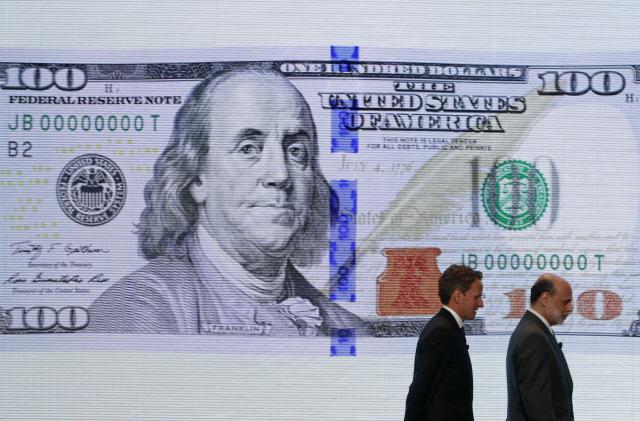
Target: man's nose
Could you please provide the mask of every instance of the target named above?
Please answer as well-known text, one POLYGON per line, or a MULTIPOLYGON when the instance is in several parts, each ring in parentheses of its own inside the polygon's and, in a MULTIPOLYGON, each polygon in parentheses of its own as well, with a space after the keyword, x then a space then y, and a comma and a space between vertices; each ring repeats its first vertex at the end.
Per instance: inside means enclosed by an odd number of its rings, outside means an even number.
POLYGON ((480 298, 479 299, 478 307, 480 308, 484 307, 484 303, 482 297, 480 298))
POLYGON ((263 149, 263 158, 261 164, 263 170, 262 183, 264 187, 271 187, 279 189, 284 189, 290 187, 290 177, 286 155, 279 141, 277 145, 270 146, 263 149))

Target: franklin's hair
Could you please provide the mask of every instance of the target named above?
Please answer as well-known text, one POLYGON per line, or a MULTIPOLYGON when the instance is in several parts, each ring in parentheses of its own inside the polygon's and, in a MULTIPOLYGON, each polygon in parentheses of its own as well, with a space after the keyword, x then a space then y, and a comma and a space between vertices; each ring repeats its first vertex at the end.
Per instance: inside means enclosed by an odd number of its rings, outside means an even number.
MULTIPOLYGON (((213 103, 212 96, 218 86, 236 75, 243 74, 265 75, 265 83, 269 83, 268 78, 286 79, 276 72, 262 69, 224 70, 211 75, 195 87, 175 117, 173 130, 169 143, 155 163, 153 177, 147 184, 144 192, 146 207, 141 214, 140 221, 137 227, 139 251, 147 261, 162 256, 181 259, 187 255, 186 241, 196 229, 198 220, 198 205, 191 196, 190 185, 197 180, 204 168, 210 145, 216 139, 210 136, 210 123, 218 108, 226 105, 213 103)), ((330 188, 319 167, 318 158, 317 131, 311 119, 313 131, 313 148, 310 162, 314 175, 313 191, 307 219, 292 240, 292 253, 290 258, 295 264, 304 266, 318 261, 326 249, 327 230, 329 222, 329 202, 330 188)), ((308 105, 300 93, 294 88, 300 95, 302 108, 311 115, 308 105)))
POLYGON ((450 266, 444 271, 439 279, 438 286, 438 293, 442 304, 446 305, 449 301, 455 289, 461 290, 461 292, 466 293, 474 282, 479 279, 481 280, 483 276, 482 272, 474 270, 467 266, 454 264, 450 266))

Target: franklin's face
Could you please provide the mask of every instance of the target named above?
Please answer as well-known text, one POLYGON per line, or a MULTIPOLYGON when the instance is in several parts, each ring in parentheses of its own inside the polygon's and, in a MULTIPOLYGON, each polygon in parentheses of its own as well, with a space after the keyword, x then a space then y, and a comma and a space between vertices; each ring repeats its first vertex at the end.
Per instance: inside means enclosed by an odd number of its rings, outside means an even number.
POLYGON ((235 248, 255 247, 269 255, 286 255, 292 238, 302 227, 307 218, 313 191, 314 175, 312 164, 315 142, 314 128, 311 116, 302 97, 289 83, 274 76, 254 74, 238 74, 219 84, 212 95, 213 107, 208 157, 199 182, 190 187, 193 198, 204 210, 201 214, 201 222, 214 238, 235 248))

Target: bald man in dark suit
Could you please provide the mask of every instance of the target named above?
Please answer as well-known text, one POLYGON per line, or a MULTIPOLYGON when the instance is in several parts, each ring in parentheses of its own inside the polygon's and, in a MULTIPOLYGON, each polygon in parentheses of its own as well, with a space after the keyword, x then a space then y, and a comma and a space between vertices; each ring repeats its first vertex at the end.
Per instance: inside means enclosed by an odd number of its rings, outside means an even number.
POLYGON ((508 347, 506 365, 507 369, 508 407, 507 421, 574 421, 572 400, 573 383, 569 369, 560 344, 556 339, 551 326, 562 324, 572 311, 572 289, 568 282, 559 276, 551 274, 544 274, 539 278, 531 289, 531 307, 524 315, 512 335, 508 347))
POLYGON ((483 307, 482 294, 482 273, 461 265, 451 265, 442 275, 439 280, 439 296, 443 306, 440 310, 427 324, 421 334, 416 349, 413 380, 410 386, 406 402, 405 421, 473 421, 473 381, 472 368, 464 333, 463 320, 474 319, 478 308, 483 307))

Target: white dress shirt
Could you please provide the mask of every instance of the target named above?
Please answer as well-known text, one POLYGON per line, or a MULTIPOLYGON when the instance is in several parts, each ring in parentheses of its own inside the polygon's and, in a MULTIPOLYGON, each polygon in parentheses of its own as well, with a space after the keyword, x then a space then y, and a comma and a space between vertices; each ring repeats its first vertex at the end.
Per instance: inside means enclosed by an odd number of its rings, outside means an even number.
POLYGON ((454 310, 449 307, 445 305, 443 305, 443 308, 450 312, 452 314, 456 321, 460 329, 461 328, 463 327, 463 320, 454 310))

